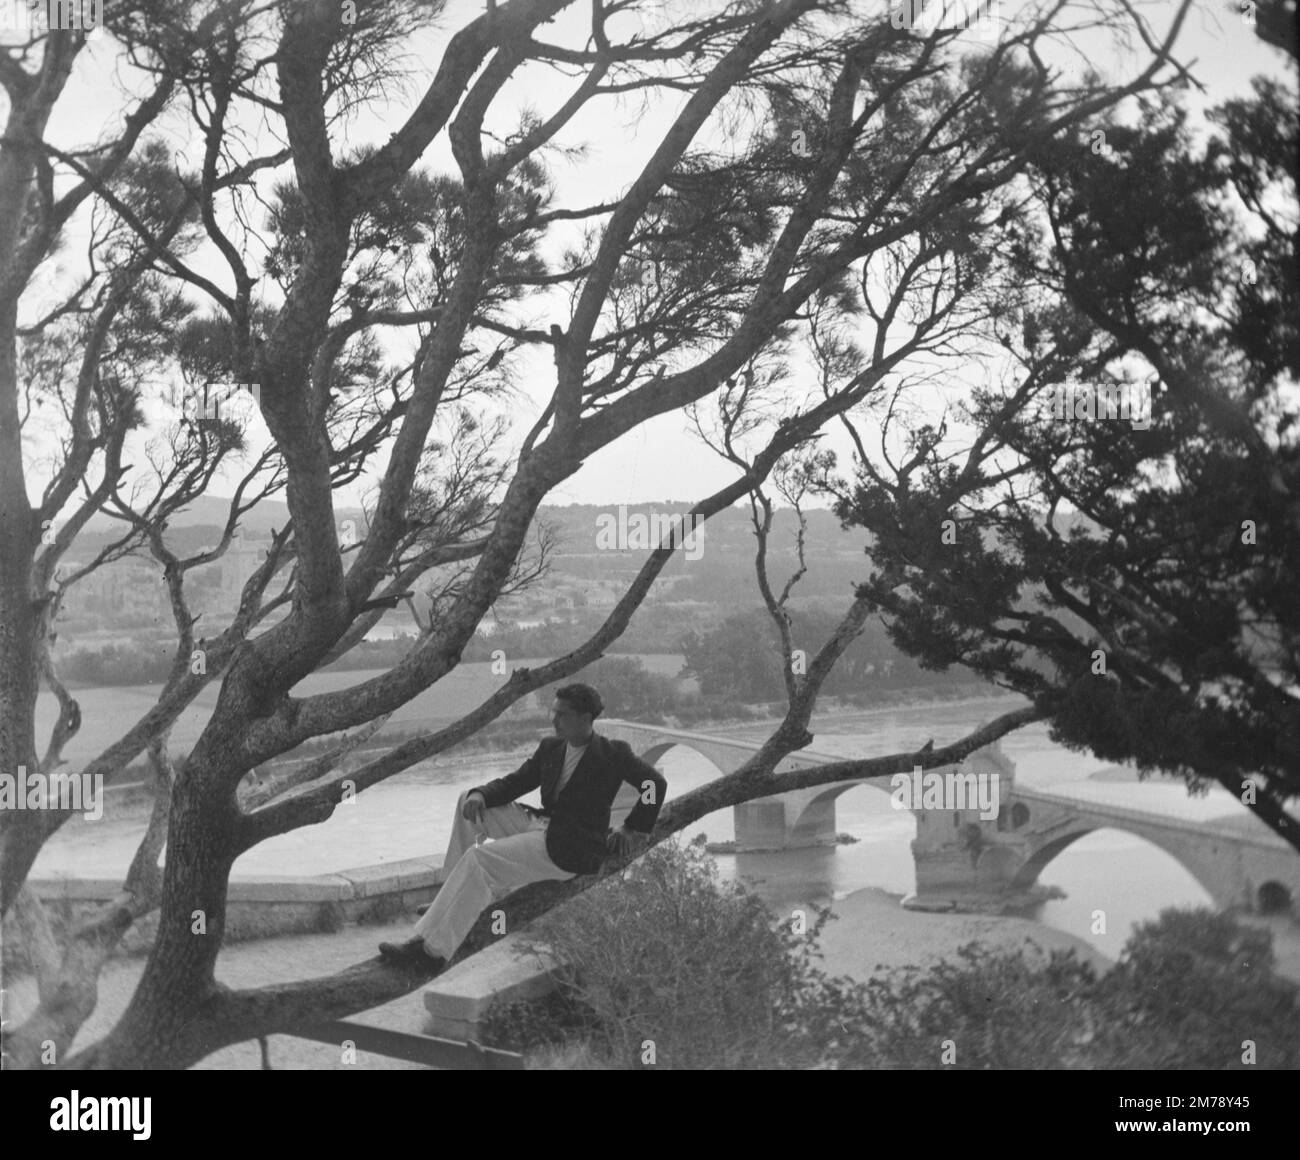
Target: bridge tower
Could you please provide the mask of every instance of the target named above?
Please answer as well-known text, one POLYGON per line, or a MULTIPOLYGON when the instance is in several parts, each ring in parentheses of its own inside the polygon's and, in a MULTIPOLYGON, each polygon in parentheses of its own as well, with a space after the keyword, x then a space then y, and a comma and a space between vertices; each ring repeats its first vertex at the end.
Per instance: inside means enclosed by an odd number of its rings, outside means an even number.
POLYGON ((1025 827, 1029 811, 1014 802, 1015 763, 1003 752, 1000 743, 995 742, 970 755, 960 766, 946 766, 927 771, 927 775, 974 774, 980 779, 988 778, 997 788, 998 813, 985 819, 978 808, 953 809, 913 807, 918 832, 911 844, 916 874, 916 893, 904 904, 914 908, 945 907, 989 900, 1016 890, 1015 879, 1031 853, 1031 838, 1025 827))

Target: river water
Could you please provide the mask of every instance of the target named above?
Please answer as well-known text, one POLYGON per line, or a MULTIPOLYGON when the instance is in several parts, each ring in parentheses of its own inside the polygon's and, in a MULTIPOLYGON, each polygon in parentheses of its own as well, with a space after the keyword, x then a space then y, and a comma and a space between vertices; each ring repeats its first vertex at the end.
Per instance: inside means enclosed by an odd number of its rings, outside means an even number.
MULTIPOLYGON (((236 862, 233 879, 313 874, 443 853, 455 800, 463 790, 517 767, 520 758, 458 758, 454 753, 387 781, 337 809, 329 821, 263 843, 236 862)), ((1209 895, 1172 857, 1141 839, 1116 830, 1102 830, 1076 842, 1044 869, 1039 882, 1059 887, 1067 896, 1042 903, 1032 918, 1085 940, 1115 959, 1134 926, 1170 906, 1210 905, 1209 895), (1093 913, 1105 911, 1106 932, 1094 931, 1093 913)), ((916 831, 912 815, 892 809, 887 793, 861 785, 845 792, 837 801, 837 829, 858 841, 837 847, 776 853, 716 856, 722 878, 743 880, 782 913, 800 906, 824 905, 858 890, 871 889, 902 897, 915 888, 910 842, 916 831)), ((1044 726, 1031 726, 1003 739, 1003 749, 1016 763, 1016 779, 1029 787, 1082 794, 1118 804, 1201 820, 1242 815, 1240 803, 1216 786, 1207 797, 1191 798, 1182 784, 1165 779, 1139 784, 1087 754, 1073 753, 1051 742, 1044 726)), ((1004 698, 836 715, 813 719, 814 750, 837 756, 866 756, 919 749, 929 737, 942 746, 1018 703, 1004 698)), ((96 823, 73 822, 45 847, 32 876, 110 877, 125 872, 141 828, 138 821, 106 818, 96 823)), ((693 751, 675 747, 659 762, 669 782, 670 798, 719 776, 711 763, 693 751)), ((730 808, 686 830, 685 841, 703 833, 713 842, 734 838, 730 808)), ((711 731, 756 741, 765 734, 760 726, 711 731)))

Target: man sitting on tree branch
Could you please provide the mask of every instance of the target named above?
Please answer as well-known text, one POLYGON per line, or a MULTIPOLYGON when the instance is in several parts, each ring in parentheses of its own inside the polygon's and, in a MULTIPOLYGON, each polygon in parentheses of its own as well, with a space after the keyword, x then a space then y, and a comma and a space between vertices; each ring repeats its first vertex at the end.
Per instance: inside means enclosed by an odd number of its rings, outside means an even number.
POLYGON ((635 756, 627 742, 607 739, 593 732, 593 721, 604 709, 599 693, 587 684, 569 684, 557 690, 552 717, 556 736, 542 740, 534 754, 515 772, 460 795, 454 826, 443 864, 444 882, 431 906, 415 926, 413 937, 401 944, 381 943, 378 949, 386 959, 441 966, 452 957, 484 908, 498 897, 535 881, 567 879, 596 872, 608 855, 623 857, 633 849, 636 838, 651 831, 667 793, 667 781, 657 769, 635 756), (610 812, 617 792, 623 782, 635 787, 639 797, 619 831, 610 832, 610 812), (540 786, 542 809, 519 804, 516 799, 540 786), (480 837, 493 839, 489 844, 478 844, 480 837))

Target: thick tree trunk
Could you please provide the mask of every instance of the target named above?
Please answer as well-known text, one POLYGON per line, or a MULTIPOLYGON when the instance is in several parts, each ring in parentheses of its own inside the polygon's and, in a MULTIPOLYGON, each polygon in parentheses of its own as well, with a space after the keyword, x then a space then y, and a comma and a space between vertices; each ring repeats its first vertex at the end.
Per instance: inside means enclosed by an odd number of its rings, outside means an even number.
MULTIPOLYGON (((16 305, 11 302, 0 307, 5 312, 0 321, 0 775, 17 778, 23 769, 30 773, 39 767, 35 736, 35 707, 39 681, 39 658, 35 637, 38 618, 30 586, 32 558, 40 539, 26 493, 17 388, 16 305)), ((44 840, 41 811, 0 810, 0 903, 7 914, 44 840)))
POLYGON ((239 817, 233 786, 239 779, 227 774, 240 761, 228 733, 222 730, 223 744, 196 750, 178 780, 173 797, 157 940, 130 1004, 116 1028, 94 1052, 92 1066, 109 1069, 164 1068, 184 1066, 193 1058, 191 1039, 206 1007, 220 995, 213 972, 224 934, 229 876, 239 817))

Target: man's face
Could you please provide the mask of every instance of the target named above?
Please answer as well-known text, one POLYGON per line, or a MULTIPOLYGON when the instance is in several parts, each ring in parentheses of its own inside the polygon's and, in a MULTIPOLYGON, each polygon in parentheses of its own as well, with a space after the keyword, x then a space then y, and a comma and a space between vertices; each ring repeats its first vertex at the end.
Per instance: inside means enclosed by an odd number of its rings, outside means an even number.
POLYGON ((553 704, 552 719, 556 734, 568 742, 579 743, 588 739, 592 731, 592 718, 587 714, 579 712, 566 702, 557 698, 553 704))

